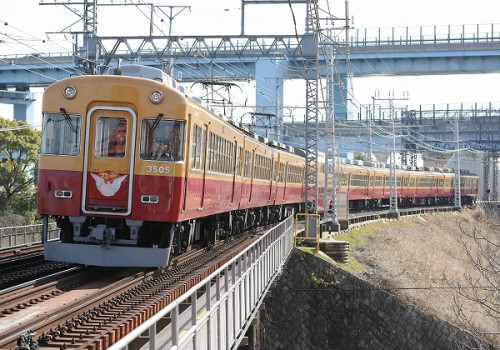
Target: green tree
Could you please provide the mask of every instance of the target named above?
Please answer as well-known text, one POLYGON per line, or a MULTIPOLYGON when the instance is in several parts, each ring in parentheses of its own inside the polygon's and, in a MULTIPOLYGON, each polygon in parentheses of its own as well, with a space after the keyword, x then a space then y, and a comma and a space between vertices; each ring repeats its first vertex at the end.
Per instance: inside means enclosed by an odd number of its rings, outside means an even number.
POLYGON ((354 155, 354 159, 356 160, 360 160, 364 161, 368 160, 367 156, 365 154, 361 153, 355 153, 354 155))
POLYGON ((36 182, 39 150, 41 141, 41 132, 30 127, 27 123, 19 121, 0 118, 0 213, 11 213, 31 216, 32 217, 37 205, 36 200, 36 182))

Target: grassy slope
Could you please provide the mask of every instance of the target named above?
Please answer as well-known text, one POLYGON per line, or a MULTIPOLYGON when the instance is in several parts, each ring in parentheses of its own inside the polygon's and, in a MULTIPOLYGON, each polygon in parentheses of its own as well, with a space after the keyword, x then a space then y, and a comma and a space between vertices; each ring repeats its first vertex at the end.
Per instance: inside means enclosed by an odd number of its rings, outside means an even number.
MULTIPOLYGON (((498 318, 488 317, 478 303, 472 302, 460 296, 459 289, 449 287, 458 285, 470 288, 468 275, 478 280, 477 284, 487 285, 466 253, 463 242, 464 232, 471 232, 475 229, 487 234, 496 244, 495 248, 497 253, 500 236, 498 219, 491 225, 486 224, 490 219, 480 209, 401 219, 397 221, 378 222, 359 229, 354 229, 334 239, 350 241, 350 261, 344 267, 356 274, 384 288, 388 289, 442 319, 462 328, 467 328, 457 316, 457 305, 472 320, 472 324, 483 332, 498 334, 485 336, 494 343, 500 346, 498 318)), ((493 277, 497 280, 496 290, 480 295, 484 298, 489 298, 498 304, 499 282, 500 278, 498 270, 493 277)), ((476 253, 480 251, 471 239, 465 239, 465 243, 476 253)))

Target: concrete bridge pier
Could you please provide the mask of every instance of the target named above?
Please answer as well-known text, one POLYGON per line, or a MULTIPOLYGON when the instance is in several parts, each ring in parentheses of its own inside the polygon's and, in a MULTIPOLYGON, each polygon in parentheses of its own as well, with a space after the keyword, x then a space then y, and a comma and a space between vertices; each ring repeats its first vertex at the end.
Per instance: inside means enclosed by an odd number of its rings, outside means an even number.
POLYGON ((7 104, 12 104, 14 107, 14 120, 24 121, 32 125, 35 123, 35 97, 33 93, 28 90, 18 90, 14 91, 6 90, 0 90, 0 103, 7 104))
POLYGON ((283 102, 283 87, 285 79, 284 76, 288 68, 285 60, 279 60, 268 58, 257 60, 255 67, 256 87, 256 107, 255 132, 271 139, 280 140, 282 134, 283 102))
POLYGON ((335 118, 339 120, 347 120, 355 118, 353 111, 354 111, 352 100, 353 93, 352 76, 351 74, 342 74, 334 76, 334 108, 335 118))

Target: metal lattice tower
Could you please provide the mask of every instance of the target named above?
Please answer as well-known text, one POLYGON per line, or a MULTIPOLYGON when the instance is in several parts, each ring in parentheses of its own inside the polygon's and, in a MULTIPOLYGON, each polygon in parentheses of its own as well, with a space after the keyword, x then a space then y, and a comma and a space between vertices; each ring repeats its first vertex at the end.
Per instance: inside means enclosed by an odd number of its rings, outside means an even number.
MULTIPOLYGON (((172 31, 173 19, 186 9, 190 10, 190 6, 156 6, 162 13, 166 15, 169 21, 169 32, 168 34, 170 38, 172 35, 172 31), (168 12, 164 12, 163 8, 168 8, 169 10, 168 12), (178 8, 178 9, 174 14, 174 9, 178 8)), ((169 42, 166 48, 166 52, 171 56, 168 61, 167 68, 166 66, 165 72, 171 76, 173 76, 173 71, 175 63, 174 57, 172 55, 172 42, 169 42)), ((152 36, 152 28, 150 34, 152 36)), ((153 17, 151 15, 151 20, 153 17)))
POLYGON ((337 208, 337 203, 339 184, 339 177, 340 165, 337 167, 337 151, 335 141, 334 89, 335 77, 335 45, 333 32, 333 28, 329 32, 326 51, 328 64, 327 71, 327 108, 325 122, 325 131, 324 133, 325 145, 325 212, 324 217, 325 221, 333 226, 338 225, 337 208))
POLYGON ((313 50, 312 55, 305 56, 306 100, 306 122, 305 129, 306 163, 306 192, 305 205, 307 213, 316 213, 318 201, 318 183, 317 179, 318 171, 318 142, 319 138, 318 131, 318 89, 320 77, 318 44, 319 42, 319 28, 318 7, 317 2, 313 0, 307 1, 307 25, 306 30, 308 35, 313 38, 313 50))
POLYGON ((97 0, 86 0, 84 4, 83 22, 84 24, 83 35, 83 43, 85 54, 84 68, 87 74, 97 74, 97 63, 99 59, 99 47, 97 43, 96 37, 97 31, 97 0))
POLYGON ((403 92, 403 98, 396 98, 389 93, 389 98, 372 97, 374 101, 377 100, 385 100, 388 102, 390 119, 391 120, 392 130, 391 134, 392 142, 391 148, 389 152, 390 168, 389 186, 390 188, 390 200, 388 216, 390 218, 399 218, 398 203, 396 163, 396 137, 395 124, 396 118, 394 102, 396 100, 400 101, 408 99, 403 92))
POLYGON ((413 127, 416 123, 415 112, 410 110, 410 112, 406 111, 402 117, 402 122, 404 127, 403 132, 404 135, 402 139, 403 148, 400 152, 401 158, 401 165, 417 166, 417 158, 416 156, 417 152, 417 148, 416 144, 413 140, 415 139, 413 127))
POLYGON ((68 30, 72 25, 63 29, 59 33, 70 34, 75 36, 75 42, 73 52, 75 59, 75 66, 79 66, 85 74, 98 74, 97 69, 100 51, 100 44, 98 43, 97 32, 97 0, 85 0, 78 2, 71 2, 64 0, 55 0, 52 2, 40 2, 39 5, 61 5, 67 8, 83 22, 83 27, 82 31, 68 30), (83 10, 81 13, 79 10, 68 7, 74 5, 83 5, 83 10), (83 42, 81 47, 79 41, 81 36, 83 42))
POLYGON ((389 99, 390 116, 392 123, 392 148, 390 152, 390 206, 388 216, 391 217, 399 217, 398 206, 397 184, 396 163, 396 144, 395 123, 395 119, 394 106, 393 99, 389 99))
POLYGON ((484 183, 483 188, 483 201, 489 201, 490 199, 489 193, 490 195, 489 188, 489 179, 491 163, 491 153, 487 151, 487 152, 484 153, 484 162, 483 173, 484 171, 483 178, 484 183))
POLYGON ((331 45, 328 50, 329 54, 328 61, 329 63, 327 81, 327 94, 328 106, 325 121, 325 131, 324 133, 325 143, 325 213, 324 218, 326 222, 330 222, 334 225, 338 225, 337 216, 337 202, 336 204, 338 183, 337 179, 336 156, 334 120, 334 66, 333 45, 331 45))
POLYGON ((498 199, 498 160, 499 156, 497 152, 494 152, 492 156, 493 173, 492 180, 493 184, 492 185, 492 196, 491 200, 493 201, 497 201, 498 199))

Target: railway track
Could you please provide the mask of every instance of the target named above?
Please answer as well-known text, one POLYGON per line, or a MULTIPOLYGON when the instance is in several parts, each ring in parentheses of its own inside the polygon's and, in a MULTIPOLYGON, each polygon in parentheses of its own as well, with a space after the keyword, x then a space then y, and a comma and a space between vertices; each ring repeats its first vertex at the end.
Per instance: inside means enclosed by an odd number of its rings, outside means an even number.
POLYGON ((5 248, 0 250, 0 263, 5 260, 12 260, 17 259, 25 255, 42 252, 43 254, 43 244, 39 243, 34 243, 36 244, 31 244, 9 248, 5 248))
MULTIPOLYGON (((198 250, 172 260, 168 268, 160 270, 150 270, 72 267, 76 273, 66 275, 62 274, 53 281, 44 281, 36 280, 32 283, 0 291, 0 349, 29 349, 37 344, 39 349, 105 349, 123 337, 147 319, 184 293, 239 252, 252 241, 248 235, 213 247, 207 250, 198 250)), ((384 218, 384 211, 377 213, 358 213, 350 217, 350 225, 355 225, 362 222, 384 218)), ((448 207, 401 209, 401 216, 431 212, 452 210, 448 207)), ((166 325, 171 321, 165 320, 166 325)))
POLYGON ((44 259, 43 252, 35 251, 19 255, 13 256, 0 260, 0 291, 13 286, 38 279, 47 275, 53 274, 75 265, 66 263, 45 261, 44 259))
MULTIPOLYGON (((361 225, 378 220, 388 219, 388 209, 380 209, 362 212, 364 211, 358 212, 350 213, 348 223, 349 228, 355 227, 361 225)), ((427 214, 435 213, 440 212, 446 212, 456 210, 450 206, 427 206, 423 207, 401 208, 398 209, 400 217, 427 214)))
POLYGON ((184 256, 174 259, 167 269, 139 271, 133 269, 87 268, 76 275, 66 277, 41 287, 18 291, 9 296, 5 295, 0 296, 0 305, 8 306, 0 316, 0 349, 30 348, 37 341, 39 349, 103 349, 111 345, 211 273, 255 240, 255 236, 247 235, 212 247, 207 250, 196 250, 184 256))

